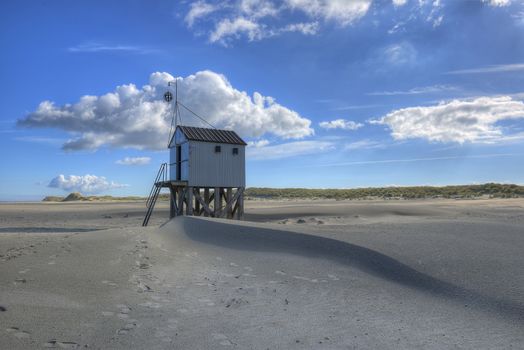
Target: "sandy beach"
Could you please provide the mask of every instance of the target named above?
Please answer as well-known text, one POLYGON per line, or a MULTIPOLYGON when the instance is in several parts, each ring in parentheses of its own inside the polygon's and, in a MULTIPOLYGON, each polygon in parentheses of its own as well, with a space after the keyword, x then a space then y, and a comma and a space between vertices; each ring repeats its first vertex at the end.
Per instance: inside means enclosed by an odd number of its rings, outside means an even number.
POLYGON ((117 349, 419 349, 516 349, 524 346, 524 199, 487 200, 351 201, 246 201, 245 222, 184 216, 168 221, 168 203, 160 203, 147 228, 140 227, 145 210, 143 203, 0 203, 0 349, 62 348, 117 349))

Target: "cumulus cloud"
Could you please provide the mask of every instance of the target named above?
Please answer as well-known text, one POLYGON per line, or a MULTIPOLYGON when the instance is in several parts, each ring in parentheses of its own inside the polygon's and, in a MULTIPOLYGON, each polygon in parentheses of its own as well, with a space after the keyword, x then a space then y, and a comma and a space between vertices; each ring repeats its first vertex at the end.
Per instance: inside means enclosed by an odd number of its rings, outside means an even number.
POLYGON ((312 140, 308 141, 295 141, 277 145, 257 147, 248 147, 246 153, 246 157, 251 160, 271 160, 311 154, 317 154, 325 152, 329 150, 335 149, 335 144, 329 141, 312 140))
POLYGON ((352 130, 356 130, 364 126, 362 124, 354 121, 342 119, 335 119, 337 120, 328 121, 324 121, 319 123, 319 126, 325 129, 335 129, 352 130))
POLYGON ((116 164, 123 165, 146 165, 150 163, 151 159, 150 157, 125 157, 124 159, 118 160, 117 159, 116 164))
MULTIPOLYGON (((43 101, 35 111, 18 121, 19 126, 35 128, 54 128, 64 130, 71 134, 72 138, 62 145, 64 150, 93 150, 105 145, 113 147, 128 147, 140 149, 166 149, 172 116, 172 106, 164 102, 162 96, 168 88, 168 82, 173 81, 174 77, 167 73, 151 73, 149 84, 139 88, 132 84, 118 86, 114 91, 101 96, 83 96, 77 103, 58 106, 50 101, 43 101)), ((201 71, 193 75, 178 79, 179 97, 183 103, 216 127, 236 130, 243 137, 260 137, 266 133, 285 139, 298 139, 314 134, 310 120, 303 117, 296 112, 279 104, 271 97, 254 92, 252 96, 233 87, 225 76, 211 71, 201 71)), ((183 120, 184 125, 198 125, 198 120, 185 113, 183 120)))
POLYGON ((61 189, 67 192, 79 192, 89 194, 94 194, 117 188, 127 187, 127 185, 119 184, 112 181, 108 181, 106 178, 88 174, 83 176, 71 175, 65 176, 61 174, 54 178, 49 182, 48 187, 61 189))
POLYGON ((470 100, 454 100, 427 107, 412 107, 395 110, 377 120, 370 121, 371 123, 387 125, 391 130, 392 136, 396 139, 420 138, 440 142, 455 142, 459 143, 470 142, 494 142, 512 135, 505 135, 502 128, 498 123, 502 121, 511 119, 524 118, 524 103, 509 96, 501 96, 499 97, 482 97, 470 100))
POLYGON ((190 5, 184 21, 191 29, 197 20, 209 22, 213 28, 208 34, 208 40, 212 43, 219 43, 227 46, 234 39, 245 38, 249 41, 254 41, 276 36, 291 32, 300 33, 304 35, 315 35, 319 30, 320 22, 331 22, 343 27, 353 24, 367 13, 373 0, 286 0, 282 1, 268 0, 225 0, 215 5, 201 0, 190 5), (309 19, 304 22, 291 22, 286 23, 281 19, 287 15, 291 17, 298 15, 309 19))

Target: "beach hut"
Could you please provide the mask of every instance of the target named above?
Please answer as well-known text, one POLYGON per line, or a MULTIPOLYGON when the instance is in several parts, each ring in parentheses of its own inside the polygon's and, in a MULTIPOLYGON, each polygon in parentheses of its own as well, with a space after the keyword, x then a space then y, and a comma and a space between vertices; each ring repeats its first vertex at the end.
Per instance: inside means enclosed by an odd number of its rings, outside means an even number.
POLYGON ((243 219, 244 205, 243 197, 245 186, 245 150, 246 144, 234 131, 217 129, 178 125, 173 133, 168 146, 170 154, 170 161, 161 165, 147 201, 147 213, 142 225, 147 225, 161 188, 168 188, 170 192, 170 218, 180 215, 191 215, 235 219, 243 219))

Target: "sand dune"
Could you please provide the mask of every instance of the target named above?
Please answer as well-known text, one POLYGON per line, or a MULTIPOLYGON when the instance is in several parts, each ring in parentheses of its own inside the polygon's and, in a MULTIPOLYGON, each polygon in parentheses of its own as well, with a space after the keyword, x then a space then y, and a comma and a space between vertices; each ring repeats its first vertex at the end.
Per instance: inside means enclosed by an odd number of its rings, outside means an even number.
MULTIPOLYGON (((3 280, 0 286, 0 346, 7 349, 45 348, 146 348, 206 349, 227 348, 250 349, 365 349, 520 348, 524 342, 524 278, 521 273, 524 259, 520 253, 524 239, 521 202, 466 203, 460 202, 350 203, 326 202, 308 206, 305 202, 249 204, 247 217, 260 222, 239 222, 189 217, 180 217, 156 227, 140 228, 130 206, 110 207, 89 205, 89 210, 71 211, 71 219, 34 226, 14 219, 21 211, 4 209, 1 243, 0 272, 3 280)), ((28 206, 24 215, 34 209, 28 206)))

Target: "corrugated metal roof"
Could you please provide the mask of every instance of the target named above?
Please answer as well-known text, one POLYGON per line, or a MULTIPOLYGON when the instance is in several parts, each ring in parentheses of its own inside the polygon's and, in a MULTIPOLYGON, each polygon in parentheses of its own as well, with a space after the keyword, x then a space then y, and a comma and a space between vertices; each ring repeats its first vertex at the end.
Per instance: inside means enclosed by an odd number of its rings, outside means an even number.
POLYGON ((228 130, 224 130, 204 128, 197 127, 183 126, 178 126, 184 134, 187 139, 189 140, 205 142, 222 143, 243 145, 247 145, 234 131, 228 130))

